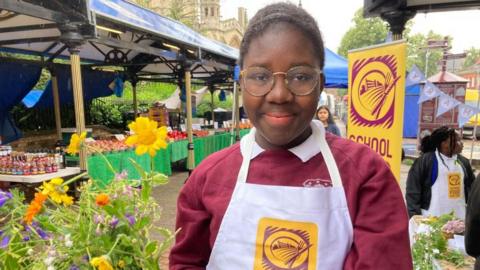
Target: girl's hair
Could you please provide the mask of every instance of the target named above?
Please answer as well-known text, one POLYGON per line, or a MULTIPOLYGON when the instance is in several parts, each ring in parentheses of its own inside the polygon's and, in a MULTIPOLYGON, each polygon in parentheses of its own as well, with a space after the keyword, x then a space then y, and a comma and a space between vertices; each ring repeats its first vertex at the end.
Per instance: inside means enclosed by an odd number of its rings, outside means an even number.
POLYGON ((320 120, 318 116, 319 111, 322 110, 322 109, 327 111, 328 113, 327 123, 330 124, 335 124, 335 122, 331 113, 328 107, 329 106, 323 105, 319 107, 316 112, 315 117, 316 119, 320 120))
POLYGON ((450 138, 450 151, 451 151, 450 155, 453 154, 453 151, 457 142, 455 129, 445 126, 441 126, 443 127, 438 128, 433 131, 431 135, 428 135, 421 139, 420 149, 422 153, 431 152, 439 149, 442 142, 450 138))
POLYGON ((282 23, 290 24, 302 32, 306 38, 310 39, 314 49, 314 53, 319 62, 321 70, 323 69, 324 63, 324 43, 318 26, 314 18, 307 12, 303 9, 291 3, 276 3, 267 6, 259 10, 256 14, 250 21, 241 43, 240 48, 240 54, 239 61, 240 67, 243 67, 243 60, 249 49, 250 43, 256 38, 264 34, 269 27, 275 24, 282 23))

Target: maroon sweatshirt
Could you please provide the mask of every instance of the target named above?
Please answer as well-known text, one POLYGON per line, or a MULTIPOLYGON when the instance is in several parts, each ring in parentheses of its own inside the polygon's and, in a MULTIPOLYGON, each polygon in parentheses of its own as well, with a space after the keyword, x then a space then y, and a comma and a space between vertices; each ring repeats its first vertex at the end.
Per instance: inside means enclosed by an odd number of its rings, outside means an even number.
MULTIPOLYGON (((327 133, 326 138, 338 167, 345 192, 353 227, 353 244, 344 264, 344 270, 357 269, 408 270, 413 268, 411 257, 408 232, 408 218, 402 194, 394 177, 382 158, 365 146, 327 133)), ((231 197, 242 161, 239 143, 207 157, 194 171, 181 191, 178 200, 176 227, 181 229, 176 238, 176 243, 170 253, 170 270, 191 269, 205 269, 223 217, 231 197)), ((308 186, 308 179, 320 179, 330 181, 330 177, 322 155, 318 154, 305 162, 288 150, 266 150, 251 160, 247 182, 266 185, 301 186, 308 186)), ((325 181, 319 181, 325 187, 325 181)))

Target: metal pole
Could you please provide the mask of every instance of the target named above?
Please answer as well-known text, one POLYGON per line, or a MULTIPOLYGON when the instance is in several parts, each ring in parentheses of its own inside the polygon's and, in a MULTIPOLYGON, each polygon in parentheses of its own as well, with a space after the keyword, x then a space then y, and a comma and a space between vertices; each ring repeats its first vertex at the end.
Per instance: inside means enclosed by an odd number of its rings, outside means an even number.
POLYGON ((188 148, 187 164, 187 168, 189 171, 193 170, 195 166, 194 151, 193 137, 192 126, 192 113, 191 80, 191 76, 190 67, 186 65, 185 70, 185 76, 186 96, 186 100, 187 126, 188 148))
POLYGON ((214 102, 214 89, 211 88, 210 95, 211 93, 211 114, 212 120, 212 124, 213 126, 215 122, 214 107, 215 109, 214 102))
MULTIPOLYGON (((477 140, 476 138, 477 124, 478 118, 478 114, 475 115, 475 120, 472 138, 472 143, 470 157, 470 163, 472 163, 473 158, 474 146, 477 140)), ((476 109, 479 110, 480 104, 480 83, 477 87, 477 100, 476 109)), ((478 77, 480 69, 477 68, 476 72, 477 76, 476 80, 478 83, 478 77)))
POLYGON ((237 90, 234 99, 235 97, 236 111, 235 123, 235 127, 236 137, 235 135, 236 141, 238 141, 240 140, 240 135, 239 128, 240 120, 239 103, 239 94, 240 94, 238 90, 237 90))
POLYGON ((61 124, 61 115, 60 108, 59 93, 57 75, 56 77, 55 71, 51 70, 52 90, 53 94, 54 110, 55 121, 56 127, 57 139, 60 140, 62 139, 61 124))
POLYGON ((235 115, 239 114, 237 99, 236 97, 237 95, 238 90, 237 89, 237 84, 234 80, 233 85, 233 99, 232 118, 232 124, 230 134, 231 132, 231 144, 234 144, 236 140, 235 139, 235 132, 236 128, 237 116, 235 115))
POLYGON ((138 117, 138 109, 137 94, 137 90, 136 85, 137 87, 137 82, 136 80, 132 80, 132 87, 133 101, 134 119, 138 117))
MULTIPOLYGON (((75 113, 76 127, 76 131, 78 135, 86 131, 85 126, 84 110, 83 95, 82 82, 80 60, 79 53, 79 48, 70 48, 70 56, 71 66, 72 80, 74 103, 75 113)), ((80 162, 80 170, 87 170, 86 161, 87 154, 86 153, 86 149, 82 148, 79 154, 80 162)))
POLYGON ((425 63, 425 77, 428 78, 428 73, 427 75, 428 69, 428 63, 429 57, 429 53, 428 46, 426 50, 425 63))

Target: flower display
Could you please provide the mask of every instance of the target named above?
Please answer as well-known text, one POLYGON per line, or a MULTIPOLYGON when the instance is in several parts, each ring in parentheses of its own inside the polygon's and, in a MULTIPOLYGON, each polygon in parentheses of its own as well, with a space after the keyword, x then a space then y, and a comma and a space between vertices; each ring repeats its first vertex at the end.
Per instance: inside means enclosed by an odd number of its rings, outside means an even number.
POLYGON ((76 134, 73 134, 71 137, 70 143, 67 148, 66 151, 68 153, 73 155, 79 153, 80 149, 80 148, 82 144, 86 138, 86 132, 82 132, 80 135, 76 134))
POLYGON ((101 194, 100 194, 96 196, 96 200, 95 201, 98 206, 104 206, 108 204, 110 200, 108 195, 103 193, 101 194))
POLYGON ((2 207, 8 200, 12 198, 12 194, 9 192, 5 192, 1 190, 0 191, 0 207, 2 207))
POLYGON ((97 257, 93 258, 90 262, 92 266, 99 270, 113 270, 113 268, 107 256, 100 256, 102 257, 97 257))
MULTIPOLYGON (((103 270, 124 269, 160 269, 160 256, 170 245, 176 233, 154 225, 160 218, 161 209, 152 196, 153 187, 167 183, 167 176, 156 172, 151 167, 148 172, 132 160, 142 179, 134 181, 126 179, 125 173, 116 174, 105 184, 91 180, 83 181, 88 175, 83 173, 70 179, 54 178, 41 184, 36 190, 32 199, 27 199, 21 191, 13 189, 8 192, 0 191, 0 269, 24 269, 28 270, 45 269, 68 269, 72 270, 87 269, 103 270), (161 239, 152 237, 154 232, 161 235, 161 239), (74 188, 70 185, 77 181, 82 181, 74 188)), ((155 126, 148 124, 155 137, 152 144, 144 139, 143 135, 137 135, 137 143, 145 143, 150 155, 162 146, 162 131, 155 126)), ((78 152, 79 148, 86 147, 81 141, 86 137, 82 135, 71 138, 70 150, 78 152)), ((143 134, 145 121, 136 119, 138 124, 135 128, 139 134, 143 134)))
POLYGON ((41 192, 37 192, 34 199, 30 204, 28 208, 24 217, 24 219, 25 223, 30 224, 35 216, 41 211, 44 202, 47 198, 47 195, 46 195, 41 192))
POLYGON ((148 152, 151 157, 155 156, 156 153, 159 149, 167 147, 167 131, 166 127, 162 127, 158 128, 158 123, 145 117, 138 117, 135 122, 129 123, 129 128, 133 135, 129 136, 126 141, 127 145, 136 147, 135 152, 138 155, 142 155, 148 152))

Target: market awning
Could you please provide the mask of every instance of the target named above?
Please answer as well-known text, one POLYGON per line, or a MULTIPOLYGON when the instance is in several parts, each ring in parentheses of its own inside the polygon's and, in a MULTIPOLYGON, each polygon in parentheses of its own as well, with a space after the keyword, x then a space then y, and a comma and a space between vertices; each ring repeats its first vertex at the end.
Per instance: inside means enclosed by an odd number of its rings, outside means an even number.
POLYGON ((51 10, 55 7, 53 3, 36 0, 21 1, 17 0, 5 0, 0 2, 0 9, 15 11, 18 13, 8 13, 2 12, 0 16, 0 50, 38 55, 46 59, 58 57, 66 58, 70 55, 64 42, 67 37, 69 27, 79 27, 84 41, 79 54, 83 61, 95 65, 123 66, 128 72, 140 76, 140 79, 176 82, 183 74, 183 64, 187 62, 191 64, 193 79, 209 80, 212 76, 217 81, 219 76, 224 80, 232 75, 234 63, 238 57, 238 50, 227 45, 208 39, 181 23, 170 19, 136 5, 125 0, 90 0, 87 11, 81 10, 79 16, 73 16, 73 23, 64 16, 70 13, 51 10), (79 21, 83 12, 85 18, 76 25, 75 19, 79 21))

